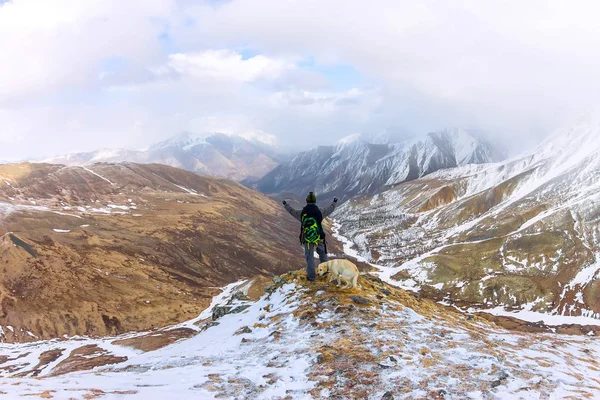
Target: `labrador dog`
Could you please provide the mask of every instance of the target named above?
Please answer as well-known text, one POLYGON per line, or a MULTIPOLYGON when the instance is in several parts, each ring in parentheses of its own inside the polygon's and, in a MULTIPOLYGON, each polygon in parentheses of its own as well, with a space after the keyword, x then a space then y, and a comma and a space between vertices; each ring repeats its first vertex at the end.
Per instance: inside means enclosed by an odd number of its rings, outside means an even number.
POLYGON ((344 289, 360 287, 357 282, 359 274, 357 266, 353 263, 345 259, 335 259, 326 262, 320 263, 316 269, 316 273, 318 276, 322 276, 329 272, 331 274, 328 282, 332 282, 335 279, 337 279, 337 288, 341 285, 342 280, 346 282, 346 286, 342 287, 344 289))

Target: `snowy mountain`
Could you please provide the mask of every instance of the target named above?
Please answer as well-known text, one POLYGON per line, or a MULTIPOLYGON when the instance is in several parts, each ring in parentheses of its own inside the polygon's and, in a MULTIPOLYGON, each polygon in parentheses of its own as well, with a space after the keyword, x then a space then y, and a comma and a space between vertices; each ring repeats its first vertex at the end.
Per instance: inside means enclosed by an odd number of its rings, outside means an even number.
POLYGON ((533 152, 499 163, 489 165, 470 165, 434 173, 420 179, 404 183, 373 197, 366 196, 352 200, 339 209, 335 216, 341 232, 355 243, 359 252, 382 267, 384 278, 391 282, 464 307, 484 308, 493 313, 502 314, 518 311, 521 318, 549 319, 548 315, 567 315, 600 318, 600 302, 597 295, 600 285, 600 123, 599 117, 588 117, 570 128, 558 131, 533 152))
MULTIPOLYGON (((598 398, 600 344, 595 337, 563 335, 549 332, 523 333, 508 331, 475 316, 462 314, 433 302, 414 297, 369 275, 360 276, 361 290, 340 290, 322 280, 307 285, 302 273, 291 272, 267 282, 256 280, 237 282, 226 287, 199 316, 177 325, 151 331, 108 338, 84 338, 0 346, 0 376, 3 380, 2 393, 14 398, 26 397, 66 399, 118 398, 129 399, 251 399, 264 400, 287 399, 485 399, 598 398)), ((596 326, 585 331, 592 334, 600 332, 596 326)))
POLYGON ((501 160, 503 156, 502 152, 496 149, 478 133, 461 129, 449 129, 443 131, 430 133, 420 140, 412 140, 403 142, 381 143, 382 137, 362 137, 357 134, 341 140, 333 146, 323 146, 301 153, 291 160, 280 165, 266 175, 253 186, 263 193, 299 196, 301 197, 311 190, 326 198, 335 196, 347 198, 357 194, 373 194, 385 187, 421 177, 442 169, 471 164, 487 163, 501 160))
POLYGON ((237 136, 216 133, 208 135, 196 135, 189 133, 185 133, 162 142, 158 143, 143 151, 119 149, 103 149, 91 152, 75 153, 44 160, 41 162, 68 165, 86 165, 101 162, 121 162, 156 163, 163 164, 201 174, 226 177, 233 180, 252 179, 258 179, 278 165, 285 157, 278 152, 275 147, 257 140, 250 140, 237 136))

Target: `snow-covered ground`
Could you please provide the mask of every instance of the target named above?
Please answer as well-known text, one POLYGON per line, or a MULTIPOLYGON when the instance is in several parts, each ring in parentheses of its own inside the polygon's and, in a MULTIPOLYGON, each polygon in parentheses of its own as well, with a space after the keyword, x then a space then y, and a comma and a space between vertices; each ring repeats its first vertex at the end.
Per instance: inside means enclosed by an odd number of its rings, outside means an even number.
MULTIPOLYGON (((364 280, 362 293, 338 291, 324 282, 305 286, 300 274, 291 274, 270 294, 255 302, 238 301, 232 304, 250 306, 240 314, 229 314, 217 319, 218 325, 211 326, 196 335, 155 351, 143 352, 111 344, 116 338, 96 340, 82 338, 25 344, 0 345, 0 355, 27 355, 3 365, 36 364, 40 354, 56 348, 65 349, 64 355, 46 367, 39 378, 14 378, 5 368, 0 379, 0 392, 11 398, 25 395, 35 397, 63 399, 117 398, 130 399, 272 399, 349 398, 351 394, 378 400, 388 391, 396 398, 483 399, 531 399, 594 398, 600 396, 600 344, 595 338, 546 334, 515 334, 428 303, 419 303, 401 292, 390 292, 384 300, 379 299, 383 285, 364 280), (124 363, 58 376, 48 376, 72 349, 92 343, 115 355, 129 357, 124 363), (372 302, 368 305, 358 307, 349 302, 350 296, 357 294, 372 302)), ((198 329, 194 323, 209 317, 215 307, 225 303, 242 286, 238 283, 228 286, 198 318, 177 326, 198 329)))
MULTIPOLYGON (((344 253, 362 262, 367 263, 377 270, 376 275, 385 282, 401 289, 413 292, 418 292, 420 288, 420 284, 428 278, 426 272, 419 264, 423 259, 441 250, 447 246, 442 246, 413 259, 399 267, 395 266, 389 267, 370 262, 370 258, 359 251, 355 243, 340 233, 340 224, 334 222, 332 229, 335 238, 343 244, 344 253), (393 275, 398 273, 400 270, 407 271, 411 273, 414 278, 400 281, 392 278, 393 275)), ((575 316, 551 314, 536 312, 530 309, 535 304, 524 304, 521 310, 515 310, 507 311, 505 307, 483 308, 478 308, 472 307, 464 308, 454 307, 458 310, 467 313, 485 312, 493 315, 511 317, 530 322, 541 322, 549 326, 565 325, 569 324, 582 325, 600 325, 600 319, 592 316, 575 316)), ((585 270, 578 276, 584 280, 583 274, 587 273, 586 277, 588 281, 598 272, 598 266, 595 265, 585 270)), ((450 306, 451 302, 440 302, 443 304, 450 306)))
POLYGON ((437 295, 446 297, 455 302, 471 302, 496 314, 512 313, 515 308, 522 307, 520 318, 535 321, 600 324, 595 293, 600 273, 600 231, 598 221, 600 209, 600 116, 592 116, 582 120, 569 129, 560 130, 533 151, 500 163, 461 167, 437 171, 426 178, 396 186, 374 196, 352 199, 341 206, 332 216, 343 226, 338 230, 353 242, 351 248, 367 261, 376 260, 382 279, 408 290, 437 289, 437 295), (536 312, 525 308, 527 303, 537 303, 536 312), (559 316, 579 316, 564 319, 559 316))

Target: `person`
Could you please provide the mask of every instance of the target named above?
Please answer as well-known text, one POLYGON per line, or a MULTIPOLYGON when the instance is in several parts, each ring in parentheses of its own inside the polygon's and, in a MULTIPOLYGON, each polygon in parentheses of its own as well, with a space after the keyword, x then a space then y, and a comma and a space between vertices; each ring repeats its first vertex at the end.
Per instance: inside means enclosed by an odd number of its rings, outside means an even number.
POLYGON ((322 211, 319 208, 316 204, 316 195, 311 191, 306 198, 307 205, 301 210, 297 210, 292 207, 284 199, 282 202, 286 210, 296 219, 301 222, 300 242, 303 246, 307 265, 306 269, 308 281, 314 281, 316 277, 314 258, 314 251, 316 250, 321 263, 328 261, 326 244, 325 239, 325 232, 322 226, 323 219, 328 217, 336 208, 338 199, 334 198, 332 204, 322 211))

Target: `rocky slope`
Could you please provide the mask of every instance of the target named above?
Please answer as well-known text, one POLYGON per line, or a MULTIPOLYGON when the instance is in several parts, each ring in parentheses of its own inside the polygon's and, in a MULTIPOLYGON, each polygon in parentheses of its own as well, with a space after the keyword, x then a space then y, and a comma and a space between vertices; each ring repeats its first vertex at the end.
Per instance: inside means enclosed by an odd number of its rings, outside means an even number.
MULTIPOLYGON (((182 324, 144 334, 100 340, 86 339, 44 342, 27 345, 0 345, 1 392, 10 396, 64 399, 122 398, 127 399, 211 399, 216 398, 239 399, 464 399, 594 398, 600 395, 600 346, 595 338, 583 335, 570 336, 547 333, 521 333, 509 332, 475 316, 462 314, 428 300, 419 299, 370 275, 364 275, 359 279, 362 289, 340 290, 322 280, 308 285, 302 272, 293 272, 274 278, 265 295, 259 294, 268 283, 261 281, 240 282, 227 287, 200 316, 182 324)), ((597 327, 586 332, 596 335, 597 327)))
POLYGON ((297 198, 305 196, 308 191, 315 191, 326 199, 336 196, 346 198, 359 194, 372 194, 386 187, 425 176, 438 170, 471 164, 489 163, 503 158, 503 154, 486 141, 477 133, 459 129, 450 129, 427 134, 423 139, 396 143, 373 142, 356 135, 343 140, 332 146, 322 146, 302 153, 291 160, 280 165, 266 175, 252 186, 264 193, 277 194, 281 197, 297 198))
POLYGON ((165 141, 158 143, 143 151, 119 149, 104 149, 92 152, 76 153, 46 159, 42 162, 73 166, 80 165, 87 165, 100 162, 115 162, 157 163, 168 165, 201 174, 219 176, 235 180, 249 179, 254 180, 261 177, 278 165, 281 160, 286 159, 274 147, 256 140, 248 140, 241 137, 222 134, 200 135, 185 133, 165 141))
POLYGON ((0 341, 24 341, 74 335, 102 336, 166 325, 190 319, 205 308, 219 287, 242 278, 261 274, 280 273, 302 265, 303 259, 297 240, 297 224, 277 203, 232 181, 201 176, 171 167, 153 164, 96 164, 84 167, 70 167, 42 164, 0 165, 0 341))
POLYGON ((598 299, 600 265, 598 255, 600 243, 599 219, 600 215, 600 119, 591 117, 581 121, 570 129, 559 131, 532 153, 501 163, 489 165, 474 165, 438 172, 421 179, 405 183, 373 197, 357 198, 344 205, 334 216, 340 225, 340 232, 356 244, 356 249, 370 260, 382 266, 384 278, 399 285, 419 290, 430 296, 466 307, 484 308, 499 315, 521 309, 520 317, 543 319, 537 312, 558 316, 579 316, 595 318, 600 317, 600 303, 598 299))

